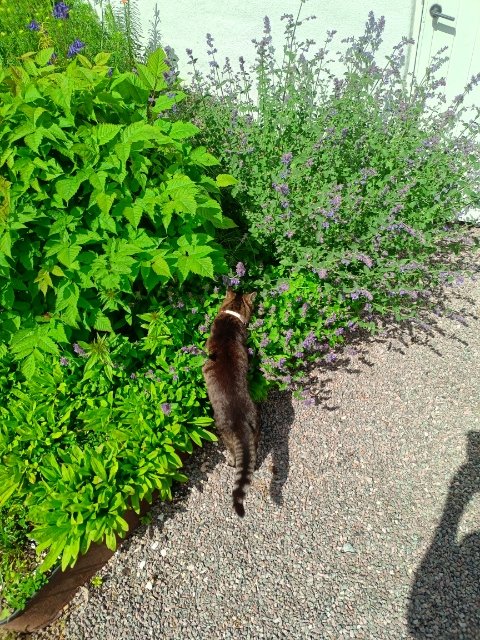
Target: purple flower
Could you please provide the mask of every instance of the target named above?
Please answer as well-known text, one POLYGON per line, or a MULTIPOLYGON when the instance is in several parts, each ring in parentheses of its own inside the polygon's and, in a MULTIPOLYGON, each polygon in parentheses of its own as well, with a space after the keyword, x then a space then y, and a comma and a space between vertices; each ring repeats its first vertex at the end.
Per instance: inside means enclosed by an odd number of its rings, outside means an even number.
POLYGON ((287 345, 289 341, 290 341, 293 335, 293 331, 292 329, 288 329, 285 335, 285 341, 287 345))
POLYGON ((364 289, 359 289, 350 293, 350 297, 354 300, 359 298, 361 296, 367 298, 368 300, 372 300, 373 298, 372 294, 368 291, 364 289))
POLYGON ((70 46, 67 53, 67 58, 69 58, 73 57, 79 53, 85 47, 85 43, 81 41, 77 38, 70 46))
POLYGON ((28 29, 32 31, 39 31, 40 29, 40 25, 36 20, 32 20, 27 26, 28 29))
POLYGON ((316 343, 316 338, 313 332, 310 332, 305 339, 304 339, 302 344, 305 349, 313 349, 316 343))
POLYGON ((368 256, 364 254, 359 254, 358 256, 357 254, 357 259, 362 262, 369 268, 371 268, 373 265, 373 260, 368 256))
POLYGON ((289 290, 289 284, 287 283, 283 283, 278 286, 278 291, 279 293, 283 293, 289 290))
POLYGON ((113 72, 113 67, 110 67, 107 73, 107 76, 110 77, 112 76, 113 72))
POLYGON ((279 193, 283 195, 287 195, 289 193, 289 189, 288 185, 284 183, 282 184, 278 184, 274 182, 272 184, 273 189, 279 193))
POLYGON ((161 408, 161 409, 164 414, 165 415, 169 415, 171 412, 171 404, 169 403, 162 403, 161 408))
POLYGON ((320 279, 324 279, 327 278, 328 274, 328 271, 325 269, 314 269, 314 272, 318 275, 320 279))
POLYGON ((241 277, 245 276, 246 272, 246 270, 244 265, 242 262, 238 262, 236 266, 236 273, 238 277, 241 277))
POLYGON ((136 379, 137 377, 137 375, 136 374, 132 372, 130 375, 131 380, 132 379, 136 379))
POLYGON ((48 62, 47 65, 53 65, 56 61, 58 57, 56 53, 53 53, 48 62))
POLYGON ((60 360, 60 365, 63 366, 68 366, 69 362, 67 358, 65 357, 61 357, 60 360))
POLYGON ((73 345, 73 349, 76 354, 82 356, 86 355, 86 352, 80 347, 78 343, 74 343, 73 345))
POLYGON ((59 19, 65 19, 69 18, 69 7, 63 2, 57 2, 54 6, 52 13, 53 17, 59 19))
POLYGON ((285 165, 289 165, 293 157, 293 154, 290 152, 286 152, 288 153, 283 154, 281 158, 281 163, 285 165))

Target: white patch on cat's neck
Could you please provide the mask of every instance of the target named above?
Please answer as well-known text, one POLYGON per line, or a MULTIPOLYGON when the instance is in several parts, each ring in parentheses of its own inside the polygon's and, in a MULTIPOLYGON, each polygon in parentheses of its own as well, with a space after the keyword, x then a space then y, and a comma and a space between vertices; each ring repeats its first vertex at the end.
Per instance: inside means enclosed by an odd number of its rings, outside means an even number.
POLYGON ((237 318, 245 325, 246 323, 245 319, 241 316, 241 314, 232 310, 224 310, 223 312, 234 316, 237 318))

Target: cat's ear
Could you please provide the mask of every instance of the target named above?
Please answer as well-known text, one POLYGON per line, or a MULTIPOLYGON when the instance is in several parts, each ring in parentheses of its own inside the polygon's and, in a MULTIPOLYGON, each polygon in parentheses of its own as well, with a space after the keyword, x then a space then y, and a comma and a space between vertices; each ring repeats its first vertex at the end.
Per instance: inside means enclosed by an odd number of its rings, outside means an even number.
POLYGON ((232 288, 230 287, 228 287, 225 299, 225 303, 228 302, 232 301, 236 296, 236 295, 232 288))
POLYGON ((257 292, 252 292, 248 294, 243 295, 245 296, 244 297, 248 303, 252 305, 257 295, 257 292))

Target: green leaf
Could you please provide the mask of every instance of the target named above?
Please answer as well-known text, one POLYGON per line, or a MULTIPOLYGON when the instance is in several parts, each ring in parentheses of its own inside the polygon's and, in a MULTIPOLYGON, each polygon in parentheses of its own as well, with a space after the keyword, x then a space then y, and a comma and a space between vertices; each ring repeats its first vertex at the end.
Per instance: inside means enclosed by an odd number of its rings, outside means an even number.
POLYGON ((80 174, 70 177, 66 179, 61 179, 57 181, 55 185, 56 191, 60 196, 64 200, 67 202, 76 194, 79 188, 82 183, 86 178, 85 174, 80 174))
POLYGON ((21 367, 21 371, 24 376, 28 380, 32 378, 35 372, 36 368, 36 364, 35 353, 33 352, 23 361, 21 367))
POLYGON ((91 126, 90 133, 99 146, 106 144, 112 140, 124 127, 122 125, 116 124, 103 123, 92 127, 91 126))
POLYGON ((34 59, 38 66, 43 67, 47 65, 51 58, 54 52, 54 48, 52 47, 40 50, 36 55, 34 59))
POLYGON ((194 125, 190 123, 182 122, 174 122, 171 127, 169 132, 169 136, 175 140, 180 140, 191 137, 199 133, 200 129, 194 125))
POLYGON ((193 162, 202 166, 212 166, 220 164, 219 162, 212 154, 208 153, 205 147, 201 146, 194 149, 190 154, 190 158, 193 162))
POLYGON ((219 187, 225 187, 233 185, 239 183, 237 182, 239 181, 229 174, 220 174, 216 176, 216 182, 219 187))
POLYGON ((170 279, 171 273, 168 264, 162 255, 158 255, 151 261, 151 266, 153 270, 157 275, 164 276, 170 279))
POLYGON ((168 71, 169 67, 165 60, 166 56, 165 52, 160 47, 150 54, 147 60, 146 68, 153 78, 155 78, 156 84, 156 89, 158 90, 165 87, 166 83, 163 76, 164 71, 168 71))

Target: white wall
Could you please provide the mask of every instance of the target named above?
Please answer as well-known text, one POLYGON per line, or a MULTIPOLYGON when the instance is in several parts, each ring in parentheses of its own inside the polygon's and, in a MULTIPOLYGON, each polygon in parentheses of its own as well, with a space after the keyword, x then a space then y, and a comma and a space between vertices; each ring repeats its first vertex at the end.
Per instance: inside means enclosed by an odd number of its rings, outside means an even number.
MULTIPOLYGON (((235 69, 239 55, 243 55, 247 61, 254 61, 252 38, 261 39, 263 30, 263 17, 268 14, 271 21, 274 44, 280 51, 284 41, 283 36, 284 22, 280 22, 280 16, 285 13, 297 14, 301 0, 176 0, 172 2, 163 0, 140 0, 139 4, 141 11, 143 27, 146 33, 156 2, 160 11, 161 23, 160 27, 163 43, 172 46, 179 57, 182 78, 186 78, 189 70, 185 48, 191 48, 198 59, 198 65, 203 71, 208 68, 205 39, 205 33, 212 33, 218 50, 217 59, 221 66, 227 55, 235 69)), ((327 30, 338 30, 330 51, 335 54, 343 37, 362 34, 370 9, 374 11, 376 17, 385 16, 386 22, 382 52, 388 54, 402 36, 412 37, 415 8, 421 0, 310 0, 302 6, 302 16, 317 15, 317 20, 305 23, 299 32, 302 38, 313 38, 321 47, 327 30)))

